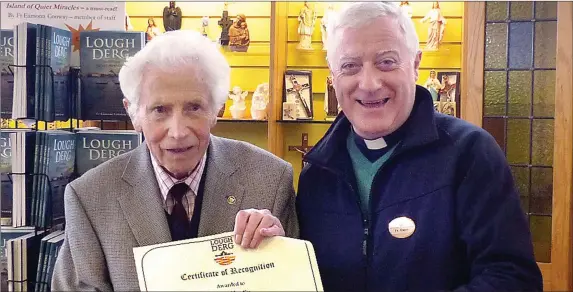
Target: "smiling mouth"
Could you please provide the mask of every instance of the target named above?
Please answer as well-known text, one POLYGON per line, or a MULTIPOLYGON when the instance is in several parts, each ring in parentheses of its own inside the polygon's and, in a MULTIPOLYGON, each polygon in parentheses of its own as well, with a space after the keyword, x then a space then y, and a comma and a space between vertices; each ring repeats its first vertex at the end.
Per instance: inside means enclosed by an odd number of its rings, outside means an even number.
POLYGON ((178 154, 184 153, 192 149, 194 147, 190 146, 192 147, 175 148, 166 149, 169 153, 178 154))
POLYGON ((384 98, 380 100, 365 101, 361 100, 357 100, 359 104, 360 104, 365 107, 370 108, 376 108, 384 106, 390 99, 391 98, 384 98))

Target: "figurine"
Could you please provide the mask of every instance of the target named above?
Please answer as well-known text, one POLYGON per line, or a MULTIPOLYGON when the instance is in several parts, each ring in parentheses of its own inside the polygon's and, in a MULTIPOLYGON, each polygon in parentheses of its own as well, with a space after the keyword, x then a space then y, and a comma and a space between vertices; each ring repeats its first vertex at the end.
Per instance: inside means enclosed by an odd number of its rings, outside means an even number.
POLYGON ((201 34, 206 37, 208 36, 208 30, 209 20, 209 16, 204 16, 202 17, 201 28, 201 34))
POLYGON ((436 76, 436 72, 435 70, 431 70, 430 72, 430 76, 429 77, 424 85, 430 92, 434 101, 438 101, 438 94, 442 88, 442 85, 439 80, 436 76))
POLYGON ((260 120, 266 119, 267 109, 266 111, 269 100, 269 83, 263 83, 258 85, 254 93, 253 94, 251 108, 251 115, 253 119, 260 120))
POLYGON ((231 51, 242 52, 247 52, 250 42, 249 29, 248 31, 246 20, 246 16, 243 14, 238 14, 233 24, 229 29, 229 46, 231 51))
POLYGON ((324 109, 326 113, 326 120, 334 120, 334 119, 338 114, 341 110, 341 108, 339 104, 337 99, 335 90, 332 83, 332 78, 331 76, 327 76, 327 83, 325 95, 324 109))
POLYGON ((248 91, 243 92, 239 86, 234 86, 232 92, 229 96, 232 101, 233 99, 233 103, 230 107, 231 114, 232 118, 236 119, 240 119, 244 117, 245 109, 246 111, 245 99, 248 93, 248 91))
POLYGON ((435 1, 432 5, 432 9, 427 13, 425 17, 420 20, 423 23, 429 20, 430 25, 428 29, 428 38, 425 49, 428 50, 438 50, 443 38, 446 23, 447 23, 446 19, 442 16, 441 11, 439 6, 439 2, 435 1))
POLYGON ((328 4, 328 5, 321 20, 321 34, 323 46, 323 50, 326 50, 327 38, 327 30, 328 22, 332 14, 334 13, 333 4, 328 4))
POLYGON ((400 3, 400 7, 403 13, 407 15, 410 18, 412 18, 413 14, 413 10, 411 6, 410 6, 408 1, 401 1, 400 3))
POLYGON ((220 36, 219 41, 222 46, 227 46, 229 43, 229 29, 233 22, 230 18, 229 20, 228 11, 228 4, 226 1, 224 4, 223 14, 222 12, 222 17, 218 22, 218 24, 221 28, 221 32, 220 36))
POLYGON ((153 18, 149 18, 148 21, 148 26, 146 30, 147 40, 148 41, 152 40, 155 36, 160 35, 161 33, 158 27, 157 27, 153 18))
POLYGON ((179 30, 181 28, 182 20, 182 13, 180 8, 175 6, 175 1, 169 1, 169 6, 164 7, 163 14, 163 19, 164 27, 165 31, 179 30))
POLYGON ((300 37, 300 41, 297 48, 305 50, 312 50, 311 41, 315 23, 317 18, 316 12, 310 8, 307 1, 305 1, 304 5, 299 14, 298 18, 299 24, 298 29, 298 33, 300 37))

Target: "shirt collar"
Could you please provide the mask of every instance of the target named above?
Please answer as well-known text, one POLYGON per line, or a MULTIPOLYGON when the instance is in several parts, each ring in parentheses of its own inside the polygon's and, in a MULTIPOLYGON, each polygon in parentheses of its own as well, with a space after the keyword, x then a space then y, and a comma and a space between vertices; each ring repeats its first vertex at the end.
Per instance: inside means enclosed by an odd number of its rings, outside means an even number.
POLYGON ((168 173, 167 173, 163 167, 159 165, 158 161, 155 159, 154 155, 150 152, 151 161, 153 166, 154 171, 163 199, 166 201, 169 190, 176 184, 182 182, 186 183, 196 196, 198 191, 201 178, 204 171, 205 164, 206 160, 206 152, 202 157, 197 167, 193 170, 191 174, 185 178, 181 179, 177 179, 173 177, 168 173))

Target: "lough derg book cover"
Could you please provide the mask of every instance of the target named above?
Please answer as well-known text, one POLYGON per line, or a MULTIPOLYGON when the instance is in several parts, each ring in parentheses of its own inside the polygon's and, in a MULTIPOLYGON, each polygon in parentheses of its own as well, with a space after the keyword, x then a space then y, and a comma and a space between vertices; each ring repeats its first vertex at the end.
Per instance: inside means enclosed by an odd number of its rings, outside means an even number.
POLYGON ((14 77, 8 66, 14 64, 14 59, 13 55, 14 45, 13 30, 7 29, 2 29, 0 32, 0 63, 1 73, 0 78, 1 86, 0 90, 1 98, 1 118, 6 119, 10 119, 12 115, 12 108, 14 81, 14 77))
POLYGON ((129 118, 123 107, 123 95, 120 88, 118 77, 119 72, 125 61, 142 49, 145 44, 145 32, 99 31, 87 31, 80 33, 80 64, 81 86, 81 109, 80 118, 86 120, 108 120, 125 121, 129 118))
POLYGON ((132 130, 85 130, 76 133, 76 171, 77 175, 82 175, 89 170, 117 156, 128 152, 139 146, 142 142, 142 134, 132 130))

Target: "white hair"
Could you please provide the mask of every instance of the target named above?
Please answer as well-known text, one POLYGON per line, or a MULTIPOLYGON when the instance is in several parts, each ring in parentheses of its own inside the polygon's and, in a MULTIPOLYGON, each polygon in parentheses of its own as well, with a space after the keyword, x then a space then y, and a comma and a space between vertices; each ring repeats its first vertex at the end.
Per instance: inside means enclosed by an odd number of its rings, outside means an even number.
POLYGON ((414 59, 419 50, 419 39, 412 21, 401 9, 396 3, 388 2, 359 2, 345 5, 329 19, 327 30, 327 59, 332 61, 339 41, 335 33, 340 29, 345 28, 359 28, 372 22, 381 17, 390 17, 396 20, 405 39, 407 47, 414 59))
POLYGON ((122 93, 129 102, 128 113, 132 121, 136 121, 143 78, 149 70, 158 70, 162 72, 171 72, 178 73, 189 68, 189 74, 201 74, 201 79, 209 86, 212 110, 215 115, 225 102, 229 93, 230 75, 230 67, 225 58, 213 42, 196 31, 186 30, 175 30, 157 36, 146 44, 143 49, 127 60, 119 72, 119 80, 122 93))

